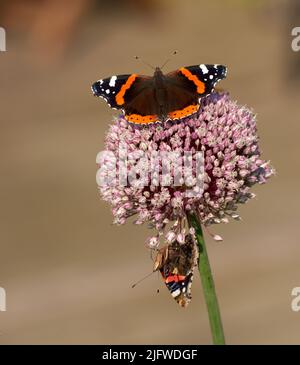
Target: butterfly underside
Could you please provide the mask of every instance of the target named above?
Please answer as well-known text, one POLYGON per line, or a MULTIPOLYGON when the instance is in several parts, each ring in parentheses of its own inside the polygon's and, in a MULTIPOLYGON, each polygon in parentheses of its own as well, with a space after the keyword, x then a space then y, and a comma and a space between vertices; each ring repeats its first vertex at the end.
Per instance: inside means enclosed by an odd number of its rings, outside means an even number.
POLYGON ((157 254, 154 264, 154 271, 159 270, 161 273, 165 283, 172 296, 181 307, 186 307, 190 302, 192 297, 191 294, 191 289, 193 278, 194 267, 197 266, 199 256, 198 249, 192 236, 188 235, 185 243, 181 244, 176 241, 160 249, 157 254))

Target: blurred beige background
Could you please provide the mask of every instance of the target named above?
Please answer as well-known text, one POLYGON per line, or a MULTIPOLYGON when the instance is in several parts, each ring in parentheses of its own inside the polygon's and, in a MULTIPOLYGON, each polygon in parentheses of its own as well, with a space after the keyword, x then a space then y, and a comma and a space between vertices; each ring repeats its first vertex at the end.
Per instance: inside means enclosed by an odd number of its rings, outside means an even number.
POLYGON ((263 157, 271 160, 278 173, 267 185, 256 187, 257 198, 240 208, 243 221, 213 227, 211 231, 224 237, 223 243, 217 243, 207 236, 207 243, 223 318, 227 344, 300 344, 300 312, 291 311, 291 289, 300 285, 299 204, 299 130, 300 53, 291 51, 291 28, 300 25, 300 20, 291 9, 292 1, 178 1, 117 1, 111 7, 107 1, 76 1, 72 9, 54 9, 56 1, 52 1, 53 10, 35 8, 35 2, 8 1, 0 9, 0 22, 7 32, 7 52, 0 52, 1 147, 0 170, 0 286, 5 288, 7 296, 7 312, 0 312, 0 344, 210 344, 211 340, 206 309, 198 275, 194 279, 192 304, 184 311, 171 297, 158 275, 154 275, 132 290, 130 285, 152 270, 152 263, 144 243, 151 231, 128 223, 123 227, 112 226, 110 208, 98 195, 95 181, 97 152, 103 149, 103 140, 114 112, 90 94, 90 86, 93 81, 110 75, 134 72, 151 74, 151 70, 133 59, 136 53, 154 65, 161 65, 174 49, 180 52, 168 65, 166 71, 185 65, 201 63, 224 63, 229 67, 228 78, 222 84, 240 104, 250 106, 257 114, 263 157))

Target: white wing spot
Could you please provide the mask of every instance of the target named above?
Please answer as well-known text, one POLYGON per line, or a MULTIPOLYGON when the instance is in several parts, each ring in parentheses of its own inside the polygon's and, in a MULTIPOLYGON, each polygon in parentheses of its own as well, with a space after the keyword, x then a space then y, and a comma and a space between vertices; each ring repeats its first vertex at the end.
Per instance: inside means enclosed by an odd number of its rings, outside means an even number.
POLYGON ((174 297, 174 298, 180 295, 180 289, 176 289, 175 291, 171 293, 172 297, 174 297))
POLYGON ((212 79, 213 79, 213 75, 210 75, 209 78, 212 79))
POLYGON ((209 72, 205 64, 200 64, 199 66, 201 69, 203 73, 203 74, 207 74, 209 72))
POLYGON ((116 79, 117 81, 117 76, 112 76, 110 80, 109 85, 111 87, 115 87, 116 79))
POLYGON ((110 92, 109 88, 108 90, 107 88, 105 92, 107 93, 105 94, 107 94, 111 93, 110 92))

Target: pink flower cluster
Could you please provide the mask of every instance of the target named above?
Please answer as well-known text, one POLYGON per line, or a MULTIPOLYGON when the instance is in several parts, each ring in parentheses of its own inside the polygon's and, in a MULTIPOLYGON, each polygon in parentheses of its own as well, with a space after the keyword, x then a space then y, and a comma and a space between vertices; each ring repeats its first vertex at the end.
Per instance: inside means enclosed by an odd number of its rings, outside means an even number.
POLYGON ((195 152, 202 151, 204 159, 203 193, 189 198, 185 193, 186 185, 177 186, 154 185, 139 186, 138 184, 111 184, 99 186, 103 199, 111 204, 115 222, 122 225, 128 217, 136 215, 135 224, 149 223, 149 227, 157 229, 157 234, 147 240, 148 247, 154 248, 158 246, 162 236, 169 243, 176 240, 184 244, 186 236, 190 233, 186 220, 186 212, 191 211, 196 213, 202 223, 207 226, 215 223, 228 222, 228 218, 239 219, 237 208, 238 204, 245 203, 255 196, 250 190, 252 185, 264 183, 274 172, 269 163, 260 158, 255 117, 251 111, 231 100, 228 94, 214 93, 202 100, 201 108, 197 114, 175 122, 170 121, 146 126, 141 126, 130 124, 121 116, 112 124, 106 138, 105 149, 110 152, 107 157, 103 158, 99 167, 108 174, 114 163, 118 163, 119 146, 125 146, 129 157, 126 167, 129 173, 134 166, 136 172, 142 171, 143 163, 137 159, 141 151, 145 155, 161 151, 175 151, 182 155, 187 151, 195 152))

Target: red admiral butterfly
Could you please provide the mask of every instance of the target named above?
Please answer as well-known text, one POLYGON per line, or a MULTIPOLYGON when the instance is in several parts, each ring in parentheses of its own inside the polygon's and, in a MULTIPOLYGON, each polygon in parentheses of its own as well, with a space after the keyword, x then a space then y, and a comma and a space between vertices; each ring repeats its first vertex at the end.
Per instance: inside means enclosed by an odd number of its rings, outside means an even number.
POLYGON ((198 259, 199 255, 197 247, 192 236, 188 235, 185 243, 180 245, 177 241, 164 247, 159 250, 154 265, 154 271, 159 270, 161 273, 167 287, 173 297, 181 307, 186 307, 191 300, 191 287, 193 279, 193 274, 194 268, 198 263, 198 259))
POLYGON ((104 98, 110 107, 116 109, 122 109, 126 119, 130 122, 138 124, 147 124, 159 121, 173 120, 180 119, 197 112, 200 106, 200 101, 202 97, 210 94, 213 90, 216 83, 226 77, 227 68, 222 65, 217 65, 202 64, 193 66, 183 67, 177 70, 164 75, 159 67, 156 67, 153 77, 135 74, 114 76, 96 81, 92 86, 93 95, 104 98))

